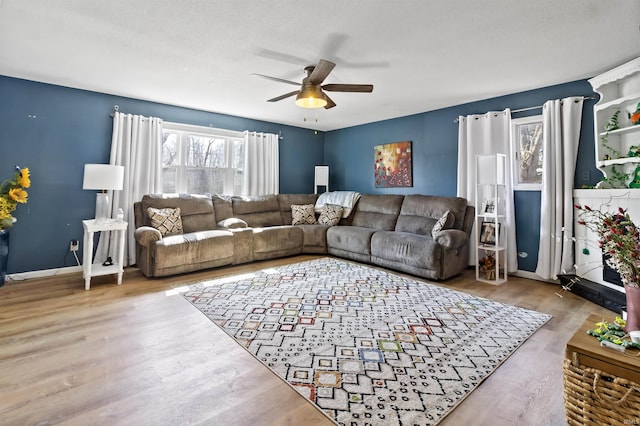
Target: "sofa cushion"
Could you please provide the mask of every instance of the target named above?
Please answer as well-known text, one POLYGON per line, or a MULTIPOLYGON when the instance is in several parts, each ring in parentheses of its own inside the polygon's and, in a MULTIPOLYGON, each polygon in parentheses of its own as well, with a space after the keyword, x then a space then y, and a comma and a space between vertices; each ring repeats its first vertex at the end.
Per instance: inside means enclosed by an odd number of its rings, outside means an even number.
MULTIPOLYGON (((203 230, 216 228, 216 218, 211 197, 203 195, 191 194, 153 194, 143 196, 141 203, 143 208, 142 211, 146 213, 149 206, 157 209, 166 208, 180 208, 182 224, 184 233, 188 233, 203 230)), ((152 226, 150 221, 144 225, 152 226)))
POLYGON ((341 205, 335 205, 327 204, 323 206, 318 222, 319 224, 326 225, 334 226, 338 224, 342 217, 344 209, 341 205))
POLYGON ((438 233, 445 229, 449 229, 453 224, 455 219, 452 213, 448 209, 440 219, 439 218, 432 228, 431 233, 432 237, 435 239, 438 233))
POLYGON ((371 254, 370 245, 372 235, 377 231, 371 228, 351 226, 335 226, 327 229, 327 236, 326 236, 328 248, 335 249, 347 252, 357 253, 368 256, 371 254))
POLYGON ((232 197, 233 216, 242 219, 251 227, 257 227, 278 226, 283 225, 278 199, 276 195, 266 195, 264 196, 254 196, 232 197))
POLYGON ((151 223, 152 227, 158 230, 162 236, 178 234, 182 234, 183 230, 181 216, 181 208, 166 208, 158 209, 150 207, 147 210, 151 223))
POLYGON ((441 247, 434 241, 430 235, 425 236, 412 233, 392 231, 379 231, 372 236, 371 243, 371 252, 372 258, 378 258, 385 259, 392 262, 408 265, 415 267, 437 270, 441 268, 440 264, 443 251, 441 247))
POLYGON ((232 231, 218 230, 205 230, 207 231, 196 232, 180 235, 168 236, 157 242, 154 246, 154 256, 157 269, 168 268, 178 268, 182 265, 191 264, 206 263, 216 259, 220 261, 220 264, 229 264, 233 262, 234 254, 234 239, 232 231))
POLYGON ((302 252, 303 240, 303 232, 299 227, 286 225, 287 226, 273 226, 262 228, 253 228, 253 242, 254 260, 260 260, 299 254, 302 252))
POLYGON ((316 221, 314 204, 309 204, 301 205, 291 204, 292 216, 292 225, 313 224, 317 223, 316 221))
POLYGON ((396 225, 396 221, 400 212, 404 197, 403 195, 362 195, 356 207, 352 223, 353 226, 392 231, 396 225))
POLYGON ((409 232, 421 235, 430 235, 433 227, 446 211, 450 211, 454 215, 454 220, 451 227, 455 229, 461 229, 467 205, 466 199, 458 197, 430 196, 423 195, 406 195, 402 204, 402 208, 394 230, 401 232, 409 232))

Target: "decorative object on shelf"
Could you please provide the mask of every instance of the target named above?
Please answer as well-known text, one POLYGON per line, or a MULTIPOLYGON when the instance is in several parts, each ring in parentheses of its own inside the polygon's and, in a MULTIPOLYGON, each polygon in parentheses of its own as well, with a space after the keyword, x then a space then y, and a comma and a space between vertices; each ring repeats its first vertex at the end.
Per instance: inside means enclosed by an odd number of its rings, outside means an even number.
POLYGON ((124 167, 115 165, 105 164, 85 164, 84 170, 83 185, 83 190, 101 190, 96 195, 96 206, 95 219, 98 223, 103 222, 107 219, 108 214, 109 200, 107 190, 122 190, 124 177, 124 167))
POLYGON ((633 178, 629 184, 629 188, 640 188, 640 166, 637 166, 634 172, 633 178))
POLYGON ((615 112, 606 125, 605 128, 606 131, 611 131, 619 129, 619 115, 620 111, 619 110, 615 112))
MULTIPOLYGON (((492 245, 496 244, 496 222, 482 222, 481 227, 480 240, 479 238, 480 243, 492 245)), ((498 222, 498 228, 500 225, 498 222)))
POLYGON ((495 212, 495 200, 491 199, 485 199, 482 204, 481 213, 482 214, 494 214, 495 212))
POLYGON ((480 271, 483 275, 483 278, 489 280, 494 280, 496 276, 496 265, 495 258, 493 254, 488 254, 480 259, 478 262, 480 271))
POLYGON ((412 187, 412 142, 406 141, 374 146, 374 179, 376 188, 412 187))
POLYGON ((632 179, 632 172, 628 173, 620 172, 616 166, 612 166, 608 173, 607 177, 605 177, 598 183, 597 188, 601 189, 612 188, 628 188, 629 186, 628 182, 632 179))
POLYGON ((632 146, 631 146, 627 154, 627 157, 640 157, 640 146, 634 145, 632 146))
POLYGON ((640 124, 640 101, 637 105, 636 110, 636 111, 632 113, 631 112, 629 116, 631 123, 635 125, 640 124))
POLYGON ((626 209, 619 208, 615 213, 601 211, 587 206, 575 205, 579 216, 578 224, 583 225, 598 235, 600 247, 603 253, 607 254, 606 263, 619 273, 625 289, 627 308, 627 320, 626 332, 640 330, 640 231, 632 221, 626 209))
POLYGON ((13 178, 5 180, 0 186, 0 286, 4 286, 8 262, 10 237, 9 229, 17 220, 12 214, 16 209, 18 204, 23 204, 28 202, 28 194, 25 189, 30 187, 31 183, 29 169, 16 167, 13 178))

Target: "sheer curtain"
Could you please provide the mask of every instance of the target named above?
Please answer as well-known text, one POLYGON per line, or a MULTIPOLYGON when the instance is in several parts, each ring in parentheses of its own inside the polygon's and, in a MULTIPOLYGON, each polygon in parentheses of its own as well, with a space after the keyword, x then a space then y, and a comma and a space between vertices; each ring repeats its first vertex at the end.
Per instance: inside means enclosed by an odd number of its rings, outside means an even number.
MULTIPOLYGON (((124 257, 125 266, 135 264, 136 260, 135 240, 134 235, 135 228, 133 210, 133 203, 140 200, 146 194, 162 192, 162 119, 116 112, 113 118, 113 128, 110 158, 110 164, 124 166, 124 183, 122 191, 114 191, 110 198, 112 218, 116 216, 118 209, 122 208, 125 221, 129 222, 124 257)), ((101 261, 111 254, 111 248, 115 247, 115 235, 105 238, 101 235, 96 252, 96 261, 101 261)))
POLYGON ((560 100, 550 100, 543 105, 543 173, 542 180, 540 241, 537 266, 535 273, 544 279, 557 279, 557 274, 570 272, 574 268, 573 247, 573 200, 572 196, 584 97, 573 97, 560 100))
MULTIPOLYGON (((511 114, 510 109, 497 112, 489 112, 483 115, 472 115, 459 118, 458 164, 457 183, 457 195, 466 198, 469 204, 478 207, 475 198, 475 185, 476 155, 505 154, 510 158, 510 130, 511 114)), ((509 249, 507 255, 507 272, 517 272, 517 254, 515 234, 513 191, 511 181, 511 162, 507 161, 506 193, 508 197, 506 201, 505 223, 507 228, 507 240, 509 249)), ((476 264, 475 253, 476 242, 474 237, 471 243, 470 263, 476 264)))
POLYGON ((244 131, 244 171, 241 195, 258 195, 277 194, 279 191, 279 140, 276 134, 250 132, 244 131))

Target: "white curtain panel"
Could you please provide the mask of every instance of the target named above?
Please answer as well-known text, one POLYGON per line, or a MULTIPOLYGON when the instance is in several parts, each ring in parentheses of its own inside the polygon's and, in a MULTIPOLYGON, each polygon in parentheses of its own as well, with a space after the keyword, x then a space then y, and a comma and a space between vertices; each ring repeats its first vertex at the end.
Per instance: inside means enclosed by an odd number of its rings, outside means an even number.
MULTIPOLYGON (((136 264, 135 240, 134 235, 135 229, 133 209, 133 203, 141 200, 143 195, 162 192, 162 120, 158 118, 152 118, 116 112, 113 119, 113 128, 110 158, 110 164, 124 166, 124 182, 122 191, 113 191, 109 198, 111 217, 116 217, 118 210, 122 208, 124 215, 124 220, 128 222, 124 259, 125 266, 136 264)), ((115 245, 115 234, 104 239, 101 235, 96 252, 96 261, 103 261, 108 256, 113 256, 115 245)))
POLYGON ((543 167, 541 205, 540 246, 539 244, 538 262, 535 273, 544 279, 557 279, 558 274, 571 272, 574 268, 573 241, 573 216, 574 212, 572 195, 580 132, 583 104, 583 97, 574 97, 561 100, 550 100, 543 105, 543 167))
POLYGON ((240 195, 258 195, 279 194, 279 139, 277 134, 249 132, 245 130, 244 135, 244 169, 242 190, 240 195))
MULTIPOLYGON (((476 178, 475 172, 476 168, 476 155, 505 154, 510 159, 510 130, 511 114, 510 109, 497 112, 491 112, 481 115, 471 115, 459 118, 458 162, 457 185, 457 195, 466 198, 469 204, 477 207, 477 200, 475 200, 476 178)), ((505 218, 505 225, 507 229, 507 241, 508 245, 507 260, 507 272, 517 272, 517 252, 515 234, 513 191, 511 180, 511 162, 507 160, 506 194, 507 194, 505 218)), ((475 251, 476 245, 475 237, 472 237, 470 248, 470 264, 475 265, 476 261, 475 251)))

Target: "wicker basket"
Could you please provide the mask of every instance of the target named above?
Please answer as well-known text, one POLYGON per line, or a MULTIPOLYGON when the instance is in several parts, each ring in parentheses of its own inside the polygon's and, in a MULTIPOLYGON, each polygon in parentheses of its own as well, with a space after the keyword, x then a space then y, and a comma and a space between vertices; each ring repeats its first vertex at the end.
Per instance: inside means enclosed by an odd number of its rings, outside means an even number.
POLYGON ((581 365, 576 366, 569 359, 565 359, 563 369, 564 397, 566 417, 568 425, 584 425, 588 424, 601 425, 635 425, 640 424, 640 384, 635 383, 619 377, 615 377, 599 370, 581 365))

